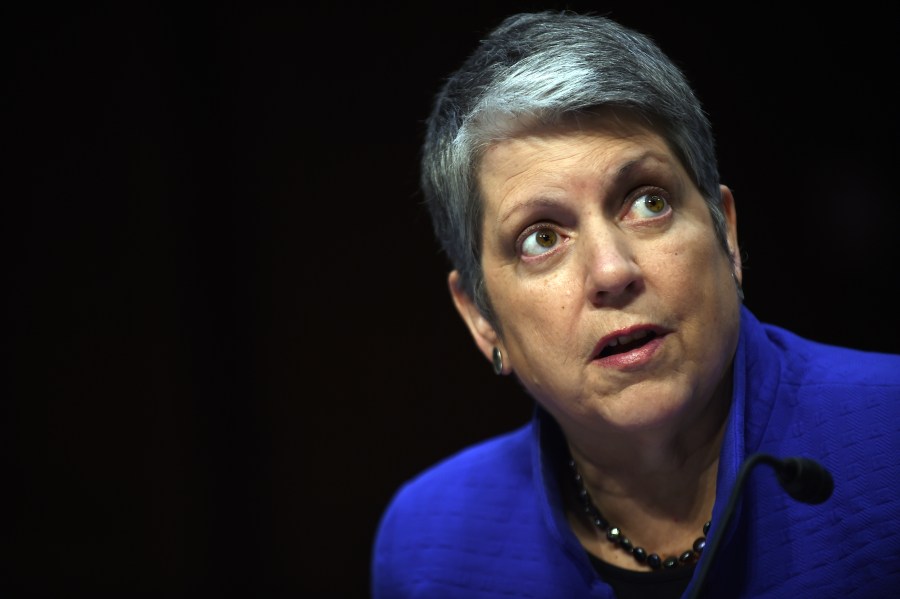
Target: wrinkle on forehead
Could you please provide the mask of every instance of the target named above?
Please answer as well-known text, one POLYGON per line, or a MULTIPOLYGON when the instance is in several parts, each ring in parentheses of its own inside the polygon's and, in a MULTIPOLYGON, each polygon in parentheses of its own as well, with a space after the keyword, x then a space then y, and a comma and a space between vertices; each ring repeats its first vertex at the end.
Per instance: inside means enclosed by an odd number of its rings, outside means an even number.
MULTIPOLYGON (((481 180, 489 163, 496 162, 498 153, 513 143, 530 145, 535 153, 539 153, 543 146, 549 145, 556 139, 562 138, 598 136, 626 140, 636 137, 644 136, 658 142, 661 149, 668 150, 668 145, 664 137, 645 117, 627 109, 604 108, 604 109, 583 113, 572 113, 553 123, 535 124, 521 129, 514 135, 498 139, 487 145, 480 157, 476 170, 477 180, 481 180)), ((540 156, 551 161, 571 159, 577 151, 573 148, 573 155, 560 154, 558 144, 554 156, 540 156)))
POLYGON ((504 222, 523 204, 550 202, 556 192, 562 194, 585 185, 608 187, 616 186, 636 171, 651 170, 681 171, 680 162, 670 151, 664 139, 653 131, 632 125, 626 132, 617 125, 612 132, 608 127, 554 129, 550 131, 532 132, 523 136, 495 143, 482 161, 478 178, 483 198, 493 197, 486 212, 494 212, 498 223, 504 222), (573 166, 579 172, 584 173, 584 177, 573 176, 573 166))

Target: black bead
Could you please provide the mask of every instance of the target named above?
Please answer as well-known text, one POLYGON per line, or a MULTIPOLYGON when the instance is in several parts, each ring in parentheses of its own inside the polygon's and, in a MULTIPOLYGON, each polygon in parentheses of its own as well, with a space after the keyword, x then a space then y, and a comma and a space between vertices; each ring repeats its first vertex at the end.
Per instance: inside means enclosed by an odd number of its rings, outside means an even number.
POLYGON ((687 550, 678 557, 670 556, 663 561, 657 553, 648 554, 643 547, 634 547, 632 543, 622 532, 619 528, 611 525, 594 505, 588 491, 585 486, 574 459, 570 459, 568 463, 574 474, 574 481, 577 487, 577 493, 582 503, 584 511, 590 521, 600 530, 605 530, 607 539, 615 545, 620 546, 623 550, 632 554, 637 562, 646 564, 653 569, 656 570, 662 567, 668 569, 675 568, 681 563, 691 563, 697 560, 700 554, 706 547, 706 540, 712 521, 707 521, 702 528, 704 536, 694 540, 693 550, 687 550))

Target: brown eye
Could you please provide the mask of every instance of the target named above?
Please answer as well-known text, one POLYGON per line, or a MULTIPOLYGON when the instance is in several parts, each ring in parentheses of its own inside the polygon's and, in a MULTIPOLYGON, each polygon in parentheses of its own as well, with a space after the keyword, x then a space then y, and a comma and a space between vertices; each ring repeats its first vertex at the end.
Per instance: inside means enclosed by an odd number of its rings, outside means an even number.
POLYGON ((548 248, 552 247, 555 244, 557 237, 555 232, 548 230, 546 231, 542 231, 537 233, 535 239, 537 243, 543 247, 548 248))
POLYGON ((536 256, 545 253, 558 245, 559 241, 559 236, 556 231, 544 227, 533 232, 524 239, 521 250, 524 255, 529 256, 536 256))
POLYGON ((671 210, 671 206, 665 196, 657 193, 646 193, 636 198, 632 204, 629 213, 629 218, 646 219, 650 219, 667 214, 671 210))
POLYGON ((648 210, 654 213, 659 213, 664 209, 666 205, 666 201, 661 197, 657 195, 649 195, 645 196, 644 203, 648 210))

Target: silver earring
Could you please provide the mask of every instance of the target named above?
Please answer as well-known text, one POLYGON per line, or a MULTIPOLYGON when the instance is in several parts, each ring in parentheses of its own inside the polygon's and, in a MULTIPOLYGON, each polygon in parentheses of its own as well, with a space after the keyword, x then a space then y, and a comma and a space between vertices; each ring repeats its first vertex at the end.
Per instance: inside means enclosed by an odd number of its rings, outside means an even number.
POLYGON ((500 349, 494 346, 492 354, 493 370, 496 375, 502 374, 503 369, 503 365, 502 354, 500 349))

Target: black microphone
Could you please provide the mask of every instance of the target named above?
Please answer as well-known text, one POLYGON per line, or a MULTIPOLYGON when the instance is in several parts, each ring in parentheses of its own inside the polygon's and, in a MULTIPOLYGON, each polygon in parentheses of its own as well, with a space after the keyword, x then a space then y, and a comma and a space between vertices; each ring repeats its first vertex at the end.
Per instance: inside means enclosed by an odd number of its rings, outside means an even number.
POLYGON ((811 504, 821 504, 831 496, 834 486, 832 476, 822 465, 812 459, 800 457, 792 457, 786 458, 780 462, 774 458, 764 455, 759 459, 766 460, 775 468, 778 481, 784 490, 794 499, 801 502, 811 504))
POLYGON ((831 474, 820 464, 812 459, 801 457, 789 457, 782 460, 763 453, 755 453, 745 460, 738 474, 727 505, 715 534, 703 552, 705 556, 698 571, 696 580, 689 598, 694 599, 699 597, 705 583, 706 577, 721 541, 727 529, 748 474, 757 464, 764 463, 772 467, 775 471, 777 479, 782 488, 795 500, 810 504, 820 504, 827 500, 833 492, 834 484, 831 474))

